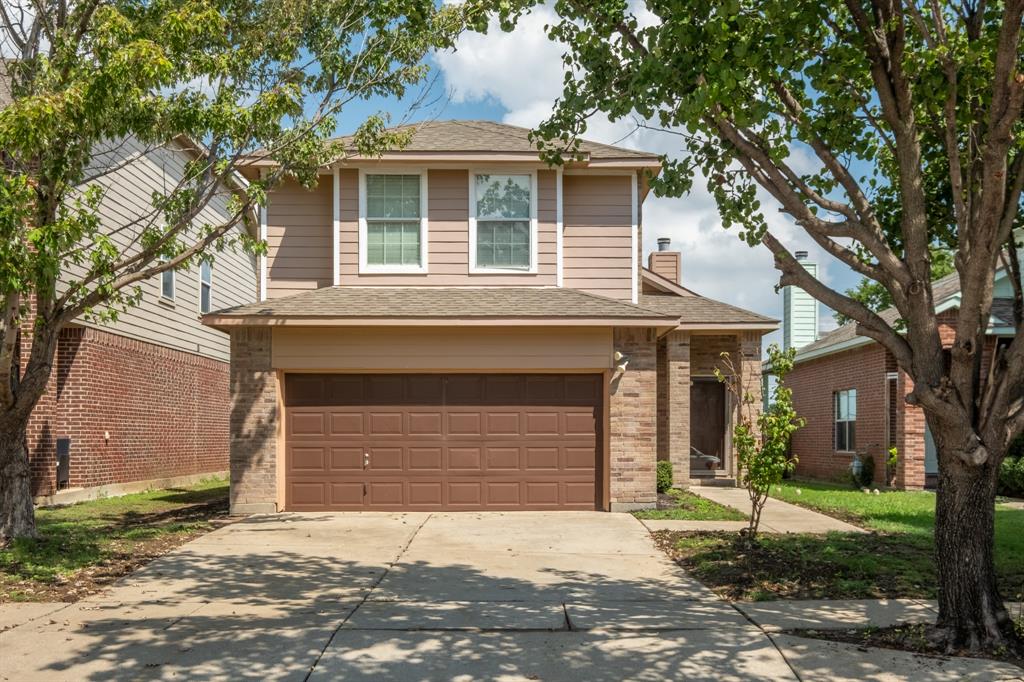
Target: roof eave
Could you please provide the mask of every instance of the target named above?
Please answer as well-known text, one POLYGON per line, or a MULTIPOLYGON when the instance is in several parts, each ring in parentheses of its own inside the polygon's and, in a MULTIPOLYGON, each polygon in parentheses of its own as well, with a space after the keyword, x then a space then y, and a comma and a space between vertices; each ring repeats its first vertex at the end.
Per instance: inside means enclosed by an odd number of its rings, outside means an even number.
POLYGON ((284 326, 307 327, 454 326, 506 326, 513 327, 530 326, 575 327, 579 326, 598 327, 653 327, 669 329, 674 328, 674 318, 661 317, 629 318, 603 317, 586 318, 556 317, 511 317, 489 316, 453 317, 344 317, 277 315, 241 315, 207 314, 200 319, 204 325, 223 330, 236 327, 275 327, 284 326))
POLYGON ((779 321, 766 321, 764 322, 726 323, 695 323, 691 322, 678 324, 675 329, 682 331, 762 331, 769 332, 779 329, 779 321))

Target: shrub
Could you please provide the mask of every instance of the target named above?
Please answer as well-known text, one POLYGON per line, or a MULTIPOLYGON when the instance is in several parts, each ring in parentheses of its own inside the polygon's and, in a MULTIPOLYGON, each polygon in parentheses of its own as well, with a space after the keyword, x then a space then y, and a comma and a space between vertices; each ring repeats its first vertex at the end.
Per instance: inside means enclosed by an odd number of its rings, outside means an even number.
POLYGON ((875 465, 874 458, 869 455, 858 458, 861 463, 861 468, 859 474, 851 467, 850 473, 853 484, 859 488, 870 488, 874 483, 874 471, 875 465))
POLYGON ((1003 460, 1000 468, 998 486, 1000 494, 1015 497, 1024 497, 1024 457, 1020 458, 1012 458, 1008 457, 1003 460))
POLYGON ((656 475, 656 484, 658 493, 665 493, 672 487, 673 479, 673 470, 672 463, 667 460, 662 460, 657 462, 656 475))

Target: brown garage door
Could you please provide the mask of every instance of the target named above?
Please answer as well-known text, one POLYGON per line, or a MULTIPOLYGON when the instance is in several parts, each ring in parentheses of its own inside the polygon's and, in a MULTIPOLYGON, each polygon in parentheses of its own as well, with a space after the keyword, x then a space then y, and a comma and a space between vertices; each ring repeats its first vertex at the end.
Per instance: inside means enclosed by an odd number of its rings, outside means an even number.
POLYGON ((285 383, 286 421, 286 507, 290 510, 504 510, 595 509, 599 505, 601 397, 601 375, 380 375, 288 374, 285 383))

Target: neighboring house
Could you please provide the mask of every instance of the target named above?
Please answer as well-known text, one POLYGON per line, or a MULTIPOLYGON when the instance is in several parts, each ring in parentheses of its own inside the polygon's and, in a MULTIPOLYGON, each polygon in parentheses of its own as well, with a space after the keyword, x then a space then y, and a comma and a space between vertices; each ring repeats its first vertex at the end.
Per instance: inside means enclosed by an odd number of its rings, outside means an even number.
MULTIPOLYGON (((794 434, 791 451, 799 458, 796 475, 835 480, 848 480, 851 462, 856 454, 875 458, 875 483, 884 484, 888 448, 896 447, 900 456, 895 473, 895 487, 917 489, 936 485, 938 467, 936 451, 921 408, 906 403, 905 398, 913 389, 913 382, 905 372, 899 370, 891 353, 872 339, 856 335, 855 323, 848 323, 818 338, 807 329, 816 330, 818 307, 806 305, 807 294, 798 289, 786 293, 800 304, 786 307, 784 327, 798 349, 794 368, 785 381, 793 390, 794 408, 808 423, 794 434)), ((1002 269, 996 273, 993 306, 982 359, 982 375, 987 375, 993 359, 1014 336, 1011 283, 1002 269)), ((943 345, 948 349, 953 344, 960 293, 957 272, 933 282, 933 292, 943 345)), ((882 311, 882 318, 892 325, 899 317, 896 309, 882 311)), ((805 267, 814 268, 801 251, 805 267)))
MULTIPOLYGON (((260 268, 267 300, 206 315, 204 323, 232 334, 231 502, 234 513, 292 510, 404 510, 635 509, 656 504, 655 460, 672 459, 678 483, 730 480, 736 470, 728 439, 735 407, 712 374, 722 352, 729 352, 750 390, 759 391, 761 338, 777 321, 699 296, 681 286, 681 255, 666 250, 651 254, 650 268, 641 267, 641 206, 648 192, 646 177, 661 170, 657 155, 583 141, 582 159, 553 170, 542 163, 525 129, 483 121, 451 121, 418 124, 408 147, 371 159, 352 154, 322 169, 319 186, 309 191, 290 181, 271 192, 261 220, 269 248, 260 268)), ((270 162, 255 157, 251 174, 270 162)))
MULTIPOLYGON (((38 502, 61 502, 180 482, 228 469, 229 377, 229 337, 200 323, 200 316, 210 310, 258 300, 256 257, 228 249, 192 270, 169 271, 142 284, 142 303, 121 313, 116 323, 98 325, 81 319, 61 331, 49 387, 31 417, 28 437, 33 489, 38 502)), ((103 226, 128 253, 137 246, 136 220, 151 211, 151 194, 176 185, 192 153, 186 144, 147 149, 130 139, 95 152, 95 165, 109 171, 97 181, 105 190, 100 212, 103 226)), ((215 224, 229 216, 227 188, 198 215, 197 221, 215 224)), ((20 338, 20 358, 28 359, 32 319, 25 321, 20 338)))

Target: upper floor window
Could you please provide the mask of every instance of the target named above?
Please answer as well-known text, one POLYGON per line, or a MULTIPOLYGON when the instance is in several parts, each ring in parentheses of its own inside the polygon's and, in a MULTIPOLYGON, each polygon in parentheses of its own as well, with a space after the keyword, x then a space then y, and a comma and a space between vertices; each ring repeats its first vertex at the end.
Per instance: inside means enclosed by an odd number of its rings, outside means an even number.
MULTIPOLYGON (((161 297, 168 301, 173 301, 175 297, 175 271, 174 268, 162 271, 160 275, 161 279, 161 297)), ((165 258, 160 261, 164 262, 165 258)))
POLYGON ((474 228, 470 246, 473 259, 471 269, 478 271, 504 270, 526 272, 535 272, 536 209, 534 176, 530 174, 492 174, 474 173, 471 182, 471 217, 474 228))
POLYGON ((362 242, 365 246, 361 265, 372 271, 423 271, 425 262, 426 184, 424 174, 365 174, 364 179, 365 208, 363 214, 365 227, 362 242))
POLYGON ((853 451, 856 446, 855 432, 857 411, 857 394, 856 389, 841 390, 834 393, 835 435, 835 451, 853 451))
POLYGON ((199 275, 200 273, 200 309, 201 313, 205 314, 210 312, 212 308, 212 263, 208 260, 203 260, 200 264, 199 275))

